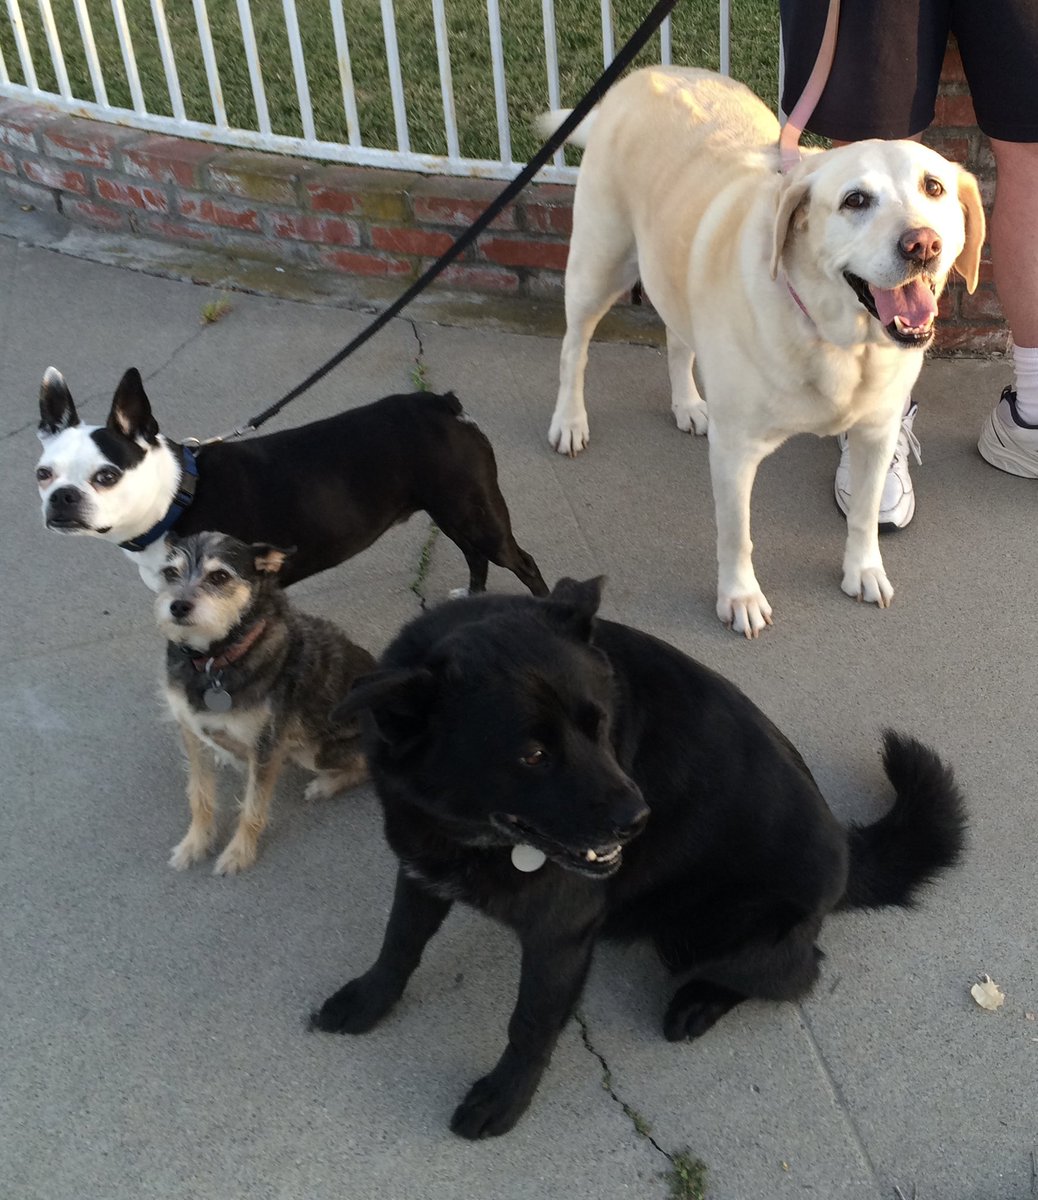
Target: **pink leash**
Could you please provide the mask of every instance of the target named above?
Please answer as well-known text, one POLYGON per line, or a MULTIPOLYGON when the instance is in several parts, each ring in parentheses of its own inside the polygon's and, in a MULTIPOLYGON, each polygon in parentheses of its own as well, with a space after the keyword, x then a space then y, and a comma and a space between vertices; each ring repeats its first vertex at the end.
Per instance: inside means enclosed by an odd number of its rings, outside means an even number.
POLYGON ((828 80, 835 52, 839 20, 840 0, 829 0, 829 6, 821 43, 816 61, 802 93, 781 131, 778 144, 780 153, 780 170, 785 174, 800 161, 799 143, 803 130, 815 108, 828 80))

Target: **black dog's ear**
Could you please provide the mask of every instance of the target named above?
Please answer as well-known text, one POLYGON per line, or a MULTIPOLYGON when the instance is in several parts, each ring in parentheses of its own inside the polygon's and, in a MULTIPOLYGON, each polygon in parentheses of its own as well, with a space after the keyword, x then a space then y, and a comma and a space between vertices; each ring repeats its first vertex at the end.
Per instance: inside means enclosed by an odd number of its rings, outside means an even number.
POLYGON ((337 722, 344 721, 364 710, 370 711, 380 736, 389 744, 398 747, 420 735, 426 726, 435 691, 436 677, 427 667, 397 671, 380 671, 358 677, 346 697, 332 710, 331 719, 337 722))
POLYGON ((47 368, 41 384, 39 399, 41 419, 38 428, 38 437, 42 441, 80 423, 77 411, 65 380, 59 371, 52 366, 47 368))
POLYGON ((590 640, 593 619, 600 605, 606 576, 599 576, 580 582, 567 577, 559 580, 546 601, 545 607, 551 623, 561 630, 584 641, 590 640))
POLYGON ((159 427, 153 415, 140 373, 136 368, 131 368, 125 372, 116 389, 107 422, 107 428, 132 440, 140 439, 153 443, 158 435, 159 427))
POLYGON ((281 548, 265 543, 252 543, 251 548, 254 555, 254 567, 257 572, 272 575, 279 573, 287 560, 296 552, 296 547, 281 548))

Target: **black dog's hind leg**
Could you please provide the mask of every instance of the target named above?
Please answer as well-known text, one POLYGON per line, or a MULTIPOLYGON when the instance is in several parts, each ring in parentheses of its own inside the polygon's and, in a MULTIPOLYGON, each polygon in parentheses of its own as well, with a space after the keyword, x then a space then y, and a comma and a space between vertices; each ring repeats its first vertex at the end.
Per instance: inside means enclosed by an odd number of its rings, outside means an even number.
MULTIPOLYGON (((759 934, 728 954, 718 954, 697 962, 686 959, 684 969, 691 971, 692 977, 676 991, 667 1009, 664 1020, 664 1035, 672 1041, 696 1038, 708 1031, 723 1015, 748 997, 781 1001, 798 999, 809 992, 817 980, 822 952, 813 944, 821 923, 820 917, 813 916, 807 920, 789 926, 786 932, 774 940, 762 940, 759 934)), ((763 928, 766 933, 768 923, 784 924, 789 915, 782 905, 764 914, 763 928)), ((671 966, 681 970, 683 965, 671 959, 671 966)))
POLYGON ((488 572, 489 560, 486 555, 462 548, 470 574, 468 589, 470 595, 480 594, 485 591, 488 572))
POLYGON ((400 870, 397 877, 395 896, 382 947, 376 962, 365 974, 349 982, 324 1002, 319 1010, 311 1014, 309 1028, 332 1032, 359 1034, 369 1030, 390 1011, 403 992, 408 980, 420 961, 425 946, 438 929, 453 903, 431 895, 400 870))
POLYGON ((546 584, 532 556, 527 552, 521 549, 512 536, 509 551, 509 561, 494 559, 495 562, 510 569, 525 586, 530 590, 533 595, 541 597, 548 595, 550 590, 546 584))
POLYGON ((458 545, 465 557, 470 573, 469 594, 477 594, 485 591, 489 561, 510 571, 536 596, 547 596, 549 590, 532 556, 518 546, 510 529, 506 528, 499 536, 492 536, 489 530, 481 530, 474 538, 437 520, 442 531, 458 545))
POLYGON ((550 1058, 559 1035, 579 998, 590 964, 597 926, 592 926, 581 932, 567 929, 548 931, 543 928, 522 932, 522 965, 517 1002, 508 1026, 509 1043, 493 1070, 474 1084, 453 1115, 450 1129, 461 1136, 472 1139, 504 1134, 513 1127, 529 1105, 550 1058))
POLYGON ((679 988, 668 1006, 664 1019, 664 1034, 668 1041, 679 1041, 696 1038, 708 1031, 720 1018, 747 997, 720 985, 703 980, 692 980, 679 988))
POLYGON ((465 557, 470 571, 469 592, 475 594, 485 591, 488 561, 512 572, 535 596, 547 596, 549 590, 532 556, 520 548, 513 535, 509 513, 503 497, 495 484, 491 487, 488 483, 480 493, 452 498, 451 512, 438 509, 430 514, 443 533, 458 545, 465 557))

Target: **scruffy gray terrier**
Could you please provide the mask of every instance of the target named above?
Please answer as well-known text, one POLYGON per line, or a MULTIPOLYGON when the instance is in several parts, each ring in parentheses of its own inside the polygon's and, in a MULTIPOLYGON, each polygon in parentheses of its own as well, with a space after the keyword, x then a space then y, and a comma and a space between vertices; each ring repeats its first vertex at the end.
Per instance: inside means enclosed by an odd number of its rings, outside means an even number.
POLYGON ((329 797, 368 778, 356 721, 333 725, 328 714, 349 690, 354 678, 373 669, 375 660, 329 621, 291 608, 277 577, 290 552, 267 544, 247 544, 220 533, 205 532, 171 542, 155 606, 158 626, 167 639, 165 698, 181 729, 189 767, 187 794, 192 818, 186 835, 171 852, 170 866, 182 870, 209 854, 216 832, 216 764, 229 761, 245 766, 246 787, 235 834, 215 863, 215 874, 235 874, 255 862, 259 837, 267 824, 272 795, 284 762, 290 759, 317 774, 305 790, 308 799, 329 797))

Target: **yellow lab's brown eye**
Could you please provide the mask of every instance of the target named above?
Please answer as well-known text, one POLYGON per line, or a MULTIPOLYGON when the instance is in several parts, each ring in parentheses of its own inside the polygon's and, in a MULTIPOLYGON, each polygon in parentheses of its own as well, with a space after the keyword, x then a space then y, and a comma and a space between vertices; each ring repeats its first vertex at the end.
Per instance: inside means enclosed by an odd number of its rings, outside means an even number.
POLYGON ((547 758, 546 752, 543 747, 536 745, 530 747, 520 760, 523 765, 530 767, 534 767, 542 765, 546 762, 547 758))
POLYGON ((842 201, 841 208, 856 209, 854 210, 867 208, 870 202, 869 196, 861 191, 856 190, 847 194, 842 201))
POLYGON ((924 189, 926 194, 931 197, 937 198, 945 194, 945 187, 941 181, 933 177, 927 177, 924 182, 924 189))

